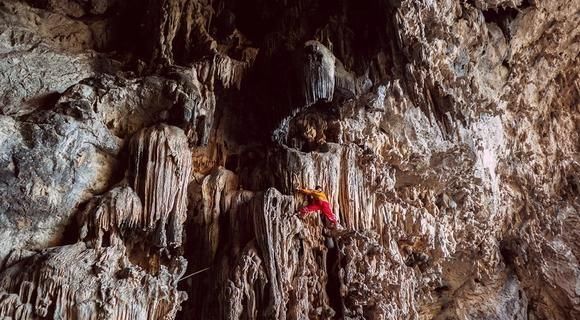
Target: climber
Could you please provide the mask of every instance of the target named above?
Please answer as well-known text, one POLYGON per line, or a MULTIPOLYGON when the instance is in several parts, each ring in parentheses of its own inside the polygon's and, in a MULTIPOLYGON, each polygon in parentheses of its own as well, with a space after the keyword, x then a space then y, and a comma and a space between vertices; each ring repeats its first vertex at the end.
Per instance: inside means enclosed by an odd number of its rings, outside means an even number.
POLYGON ((297 187, 296 191, 307 195, 312 198, 310 204, 300 209, 301 218, 303 218, 309 214, 320 210, 331 224, 332 229, 336 228, 338 222, 331 208, 326 194, 322 191, 322 187, 316 186, 315 190, 298 188, 297 187))

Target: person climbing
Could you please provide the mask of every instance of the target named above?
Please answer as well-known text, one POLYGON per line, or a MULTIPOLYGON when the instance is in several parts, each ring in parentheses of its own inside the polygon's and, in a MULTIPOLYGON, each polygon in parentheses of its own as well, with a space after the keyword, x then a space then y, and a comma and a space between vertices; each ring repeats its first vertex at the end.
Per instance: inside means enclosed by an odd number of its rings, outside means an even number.
POLYGON ((307 215, 320 210, 331 224, 332 229, 336 228, 338 222, 330 206, 327 195, 322 191, 322 186, 316 186, 315 190, 309 189, 297 188, 296 191, 304 194, 310 196, 312 200, 310 202, 308 206, 302 207, 299 211, 302 219, 307 216, 307 215))

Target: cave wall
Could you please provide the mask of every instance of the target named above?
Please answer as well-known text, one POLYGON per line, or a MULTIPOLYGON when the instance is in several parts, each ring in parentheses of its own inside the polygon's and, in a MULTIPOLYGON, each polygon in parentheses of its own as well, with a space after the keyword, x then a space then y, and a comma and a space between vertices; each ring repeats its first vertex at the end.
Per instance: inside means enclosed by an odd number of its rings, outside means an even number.
POLYGON ((0 10, 0 318, 23 319, 580 319, 580 218, 579 93, 580 1, 486 0, 339 0, 246 0, 2 0, 0 10), (331 231, 318 213, 301 220, 296 211, 308 202, 294 188, 323 186, 342 228, 331 231))

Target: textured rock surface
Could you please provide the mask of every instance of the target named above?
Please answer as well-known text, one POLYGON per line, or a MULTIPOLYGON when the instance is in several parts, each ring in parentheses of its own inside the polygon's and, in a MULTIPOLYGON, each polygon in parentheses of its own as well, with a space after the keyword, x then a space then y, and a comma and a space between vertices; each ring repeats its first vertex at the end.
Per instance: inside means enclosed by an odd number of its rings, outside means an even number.
POLYGON ((0 2, 0 318, 35 319, 580 319, 580 156, 579 1, 430 0, 368 1, 102 0, 4 1, 0 2), (295 212, 308 201, 293 189, 322 185, 343 229, 330 231, 319 214, 301 220, 295 212))
POLYGON ((185 266, 184 262, 172 271, 164 267, 153 276, 138 266, 133 264, 126 258, 127 253, 122 245, 99 249, 89 249, 82 242, 74 245, 58 247, 41 252, 12 265, 3 272, 2 291, 0 291, 0 303, 3 316, 15 319, 33 319, 42 318, 65 319, 97 319, 101 318, 120 319, 159 319, 175 317, 179 304, 185 299, 175 288, 185 266), (70 271, 72 265, 75 272, 70 271))
POLYGON ((117 162, 115 156, 119 151, 120 143, 99 121, 95 121, 91 112, 77 109, 79 118, 60 113, 42 111, 24 121, 5 116, 0 116, 0 159, 2 166, 0 185, 3 194, 0 199, 2 244, 0 248, 0 257, 4 258, 12 248, 40 249, 50 245, 58 244, 65 228, 71 221, 80 203, 89 200, 91 196, 105 191, 117 162))

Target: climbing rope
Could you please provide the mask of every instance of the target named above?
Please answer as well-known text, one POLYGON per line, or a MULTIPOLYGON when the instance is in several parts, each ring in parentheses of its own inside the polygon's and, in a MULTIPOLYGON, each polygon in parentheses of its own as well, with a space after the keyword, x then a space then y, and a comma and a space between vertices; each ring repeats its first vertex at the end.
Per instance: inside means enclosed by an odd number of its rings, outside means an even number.
POLYGON ((207 268, 199 270, 179 279, 178 282, 186 279, 194 275, 201 273, 210 269, 210 267, 207 267, 207 268))

